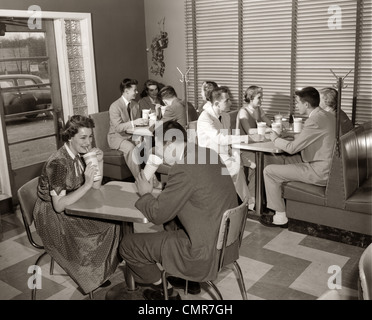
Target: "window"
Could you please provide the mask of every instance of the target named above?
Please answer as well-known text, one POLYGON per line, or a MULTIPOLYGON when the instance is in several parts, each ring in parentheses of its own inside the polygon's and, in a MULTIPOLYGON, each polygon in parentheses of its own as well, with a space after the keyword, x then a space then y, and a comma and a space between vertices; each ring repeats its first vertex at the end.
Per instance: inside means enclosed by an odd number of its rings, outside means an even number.
POLYGON ((358 18, 360 25, 360 31, 357 37, 357 64, 356 71, 357 73, 354 97, 355 110, 356 118, 356 122, 362 123, 368 119, 372 119, 372 95, 371 93, 372 83, 372 28, 371 24, 372 18, 372 1, 363 1, 360 7, 358 18))
POLYGON ((33 85, 37 83, 32 80, 22 79, 18 79, 17 82, 19 86, 29 85, 33 85))
POLYGON ((342 90, 342 100, 341 105, 343 110, 351 117, 352 112, 353 96, 355 48, 356 30, 356 17, 357 3, 355 0, 343 1, 336 0, 330 1, 316 0, 318 1, 306 1, 298 0, 297 18, 296 71, 295 75, 296 87, 312 86, 318 89, 325 87, 331 87, 337 83, 337 77, 342 77, 347 76, 344 80, 344 87, 342 90))
POLYGON ((203 102, 197 98, 200 91, 201 86, 204 81, 214 81, 219 85, 227 86, 230 90, 232 103, 236 107, 239 97, 239 93, 237 85, 239 74, 239 22, 237 18, 238 8, 238 1, 212 0, 199 0, 195 2, 195 7, 186 5, 186 12, 195 11, 194 17, 196 25, 196 33, 197 43, 195 49, 193 46, 194 40, 190 29, 187 36, 187 51, 190 63, 197 63, 197 68, 190 69, 189 78, 190 82, 194 84, 191 101, 194 98, 194 105, 198 106, 203 102))
MULTIPOLYGON (((24 59, 25 53, 17 51, 17 55, 11 63, 5 56, 0 56, 0 73, 4 74, 25 73, 39 72, 47 68, 50 72, 50 87, 46 83, 42 86, 37 85, 37 90, 41 92, 41 87, 48 88, 52 95, 52 109, 56 115, 50 128, 51 132, 44 130, 44 135, 59 136, 58 124, 65 123, 72 114, 82 114, 87 115, 98 111, 98 103, 96 86, 95 69, 91 23, 91 17, 89 13, 57 12, 42 11, 42 30, 28 30, 28 25, 24 27, 27 34, 36 33, 44 33, 47 45, 48 62, 45 66, 41 63, 29 63, 29 61, 38 61, 46 53, 34 52, 32 58, 24 59), (13 70, 3 69, 5 64, 13 70)), ((5 164, 0 167, 0 191, 9 195, 14 195, 18 182, 17 178, 22 176, 14 171, 26 167, 21 163, 17 169, 11 156, 15 147, 9 144, 18 145, 20 150, 30 151, 38 157, 46 155, 38 150, 41 145, 50 153, 58 147, 54 140, 53 144, 41 143, 33 136, 22 135, 30 141, 22 142, 27 146, 22 149, 20 141, 12 142, 3 135, 7 133, 8 126, 1 118, 0 125, 0 163, 5 164)), ((29 11, 6 10, 0 10, 0 18, 6 21, 10 18, 28 22, 31 14, 29 11)), ((42 159, 37 158, 32 164, 36 166, 40 164, 42 159)), ((23 157, 19 158, 29 164, 31 157, 23 157)), ((36 116, 39 111, 32 111, 29 117, 36 116)), ((1 82, 1 88, 6 89, 7 83, 1 82)), ((21 85, 27 85, 31 84, 28 79, 21 85)), ((7 53, 6 49, 0 46, 2 53, 7 53)), ((4 90, 2 92, 11 93, 15 90, 4 90)), ((41 102, 41 98, 37 97, 37 101, 41 102)), ((36 90, 32 97, 36 97, 36 90)), ((50 121, 45 121, 49 125, 50 121)))
POLYGON ((294 92, 298 87, 313 86, 319 89, 328 86, 336 86, 338 77, 345 77, 341 107, 355 123, 359 123, 372 120, 371 107, 372 96, 371 91, 372 82, 371 71, 371 2, 366 0, 285 0, 281 1, 267 0, 221 0, 217 1, 203 0, 186 0, 186 29, 187 65, 191 68, 190 79, 194 86, 190 86, 188 94, 198 105, 200 101, 198 89, 204 80, 212 80, 229 87, 232 92, 233 109, 242 106, 242 97, 246 88, 250 85, 258 85, 264 88, 264 96, 263 107, 270 116, 279 112, 285 114, 294 109, 294 92))
POLYGON ((243 61, 242 65, 243 69, 243 92, 251 85, 257 85, 263 88, 263 106, 269 114, 288 113, 291 100, 291 48, 292 4, 292 0, 282 1, 257 1, 243 0, 243 61))

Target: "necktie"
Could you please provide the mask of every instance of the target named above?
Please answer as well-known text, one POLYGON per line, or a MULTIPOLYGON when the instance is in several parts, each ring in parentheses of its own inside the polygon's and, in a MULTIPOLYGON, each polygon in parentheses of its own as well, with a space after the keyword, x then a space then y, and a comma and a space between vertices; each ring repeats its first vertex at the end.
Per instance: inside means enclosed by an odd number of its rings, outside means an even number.
POLYGON ((221 123, 222 118, 221 116, 218 118, 221 123))
POLYGON ((132 120, 132 114, 130 106, 130 101, 127 106, 128 116, 129 114, 129 119, 132 120))

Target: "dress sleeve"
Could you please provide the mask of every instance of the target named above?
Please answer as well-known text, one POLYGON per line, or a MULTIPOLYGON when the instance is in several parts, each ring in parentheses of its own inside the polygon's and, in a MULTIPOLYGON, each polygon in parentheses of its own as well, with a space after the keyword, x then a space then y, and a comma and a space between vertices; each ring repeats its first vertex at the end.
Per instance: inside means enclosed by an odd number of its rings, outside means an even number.
POLYGON ((46 169, 49 182, 49 192, 50 192, 54 191, 57 195, 61 195, 61 192, 66 190, 67 172, 68 168, 67 167, 67 162, 62 159, 54 159, 48 164, 46 169))

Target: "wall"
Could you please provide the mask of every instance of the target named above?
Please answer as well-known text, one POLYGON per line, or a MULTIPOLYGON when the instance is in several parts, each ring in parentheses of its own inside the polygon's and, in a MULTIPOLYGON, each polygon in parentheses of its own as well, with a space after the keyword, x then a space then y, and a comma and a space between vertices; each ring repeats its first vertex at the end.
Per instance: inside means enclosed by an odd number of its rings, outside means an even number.
POLYGON ((119 85, 122 79, 126 77, 137 79, 141 85, 148 77, 146 50, 146 37, 145 27, 144 4, 143 0, 65 0, 61 1, 39 0, 36 3, 35 0, 1 0, 1 9, 27 10, 30 5, 37 4, 45 11, 74 12, 80 12, 91 13, 92 19, 92 23, 96 73, 99 107, 100 111, 108 110, 111 103, 120 96, 119 85))
POLYGON ((184 98, 184 92, 183 83, 180 83, 181 75, 177 69, 177 66, 182 72, 186 72, 186 51, 185 28, 184 0, 144 0, 146 26, 146 44, 148 49, 150 49, 147 54, 148 70, 148 77, 168 85, 172 85, 180 98, 184 98), (157 76, 150 72, 150 68, 152 63, 151 43, 153 38, 160 33, 161 28, 158 23, 165 17, 164 31, 167 31, 169 40, 168 48, 164 49, 164 53, 165 71, 163 77, 159 75, 157 76))

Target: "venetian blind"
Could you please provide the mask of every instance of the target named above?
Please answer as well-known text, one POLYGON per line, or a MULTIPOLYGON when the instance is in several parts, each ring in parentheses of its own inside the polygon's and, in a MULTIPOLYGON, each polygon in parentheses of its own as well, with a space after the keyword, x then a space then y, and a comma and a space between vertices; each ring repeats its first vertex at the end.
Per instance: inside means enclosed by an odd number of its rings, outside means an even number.
POLYGON ((279 112, 288 113, 288 107, 292 102, 294 89, 309 86, 318 88, 337 86, 337 77, 343 77, 348 74, 343 83, 348 87, 342 89, 342 108, 352 119, 353 94, 357 96, 356 122, 364 122, 372 119, 371 104, 372 99, 371 88, 372 83, 371 72, 371 0, 284 0, 280 1, 268 0, 215 0, 186 0, 187 64, 191 67, 189 93, 196 106, 200 101, 200 85, 205 80, 213 80, 222 85, 227 85, 232 92, 234 107, 240 107, 238 102, 247 87, 254 84, 264 87, 263 108, 271 115, 279 112), (360 16, 357 17, 357 5, 361 5, 360 16), (360 32, 357 31, 357 19, 360 20, 360 32), (358 68, 354 81, 354 68, 358 68), (356 48, 358 55, 356 59, 356 48))
POLYGON ((361 10, 361 16, 359 18, 361 22, 359 37, 359 63, 357 85, 356 117, 356 123, 362 123, 372 119, 372 69, 372 1, 364 1, 361 10))
MULTIPOLYGON (((356 29, 356 19, 357 1, 353 0, 298 0, 297 33, 296 62, 296 70, 295 79, 297 88, 312 86, 318 89, 325 87, 331 87, 337 83, 337 79, 330 69, 339 77, 343 77, 354 68, 356 29)), ((351 71, 348 76, 344 79, 344 85, 348 86, 342 89, 342 98, 341 107, 348 115, 351 120, 352 112, 353 89, 354 77, 354 71, 351 71)))
POLYGON ((195 16, 193 21, 192 12, 193 6, 191 1, 186 1, 187 49, 188 65, 191 69, 189 75, 190 84, 188 92, 191 100, 197 101, 196 106, 202 103, 199 91, 195 88, 200 88, 203 82, 208 80, 217 82, 221 86, 226 86, 230 89, 232 104, 235 109, 238 105, 239 94, 238 85, 239 59, 238 0, 199 0, 194 3, 195 16), (190 35, 193 30, 189 23, 193 23, 197 34, 191 34, 195 37, 194 42, 190 35), (194 65, 196 58, 196 71, 194 65))
POLYGON ((186 41, 186 64, 188 68, 190 68, 188 76, 189 81, 187 91, 189 101, 197 108, 198 106, 198 97, 197 74, 197 61, 194 57, 194 52, 196 52, 196 47, 194 51, 194 40, 196 43, 196 39, 194 36, 194 29, 197 29, 193 22, 194 18, 192 0, 185 0, 185 27, 186 33, 185 37, 186 41))
POLYGON ((285 114, 289 113, 290 100, 291 72, 291 43, 292 21, 292 0, 282 1, 243 0, 243 88, 244 92, 250 85, 257 85, 263 88, 263 102, 262 106, 266 113, 273 115, 278 113, 285 114))

